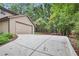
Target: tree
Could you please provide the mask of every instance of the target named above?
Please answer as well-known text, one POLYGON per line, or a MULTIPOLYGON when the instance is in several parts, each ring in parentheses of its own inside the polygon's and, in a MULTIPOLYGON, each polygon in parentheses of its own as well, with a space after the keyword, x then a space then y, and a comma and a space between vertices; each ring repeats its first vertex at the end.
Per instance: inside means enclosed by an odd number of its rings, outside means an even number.
POLYGON ((17 13, 30 16, 31 17, 33 22, 34 22, 37 27, 35 28, 39 29, 40 27, 40 30, 38 30, 44 32, 44 30, 48 32, 52 32, 61 33, 63 35, 69 35, 69 34, 73 29, 75 25, 76 21, 77 21, 79 16, 78 16, 77 12, 79 12, 79 4, 50 4, 44 3, 46 4, 43 3, 39 4, 41 3, 36 4, 32 3, 33 4, 26 3, 28 4, 7 4, 9 5, 9 9, 16 12, 17 13), (39 24, 40 22, 40 26, 39 24))
POLYGON ((47 23, 42 19, 44 18, 39 18, 39 19, 35 21, 35 23, 37 26, 36 30, 39 32, 46 32, 46 28, 45 27, 47 23))
POLYGON ((56 28, 59 33, 60 31, 62 35, 69 35, 69 34, 72 30, 74 26, 74 22, 75 23, 72 16, 73 16, 75 12, 74 13, 75 9, 75 4, 52 4, 51 10, 51 14, 52 13, 50 18, 53 22, 56 27, 56 28))

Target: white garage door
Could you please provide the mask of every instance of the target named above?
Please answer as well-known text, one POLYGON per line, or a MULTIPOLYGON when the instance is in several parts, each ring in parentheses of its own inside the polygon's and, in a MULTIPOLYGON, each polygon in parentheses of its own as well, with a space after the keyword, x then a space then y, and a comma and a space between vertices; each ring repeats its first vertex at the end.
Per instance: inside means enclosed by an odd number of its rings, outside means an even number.
POLYGON ((16 33, 21 34, 31 34, 33 30, 32 31, 32 26, 27 25, 19 23, 16 22, 16 33))

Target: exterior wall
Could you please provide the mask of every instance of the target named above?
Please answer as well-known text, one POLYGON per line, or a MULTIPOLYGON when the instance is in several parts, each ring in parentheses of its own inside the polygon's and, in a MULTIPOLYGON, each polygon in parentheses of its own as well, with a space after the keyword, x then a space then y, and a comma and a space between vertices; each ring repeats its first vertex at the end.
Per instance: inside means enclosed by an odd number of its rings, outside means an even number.
POLYGON ((16 30, 15 32, 16 29, 15 26, 16 24, 14 19, 10 19, 10 33, 16 34, 16 30))
POLYGON ((29 17, 21 16, 23 17, 19 17, 15 18, 16 21, 21 22, 26 24, 33 25, 28 18, 29 17))
POLYGON ((6 22, 2 22, 2 31, 4 32, 8 32, 8 21, 4 21, 6 22))
POLYGON ((32 34, 32 26, 30 26, 19 23, 16 22, 16 33, 21 34, 32 34))
MULTIPOLYGON (((16 17, 18 16, 13 17, 15 18, 11 18, 9 22, 8 21, 2 22, 0 22, 0 32, 9 32, 10 31, 12 33, 16 34, 16 21, 19 22, 23 23, 27 25, 25 29, 28 31, 26 32, 31 34, 34 33, 34 26, 28 18, 29 17, 21 16, 16 17), (32 33, 29 32, 30 30, 31 32, 32 33), (30 25, 30 26, 29 27, 29 25, 30 25), (9 26, 11 27, 8 27, 9 26)), ((0 10, 2 13, 8 16, 12 16, 14 15, 5 11, 0 10)), ((20 26, 20 28, 23 27, 24 28, 26 26, 22 27, 24 26, 20 26)))
POLYGON ((10 19, 10 32, 16 34, 16 29, 18 29, 18 31, 20 31, 21 32, 22 30, 26 29, 27 34, 31 34, 34 33, 34 26, 27 17, 15 17, 15 18, 12 18, 10 19), (26 26, 26 28, 25 28, 25 26, 23 27, 23 25, 20 25, 18 24, 18 25, 16 25, 17 23, 16 22, 20 22, 20 23, 27 24, 27 25, 31 25, 32 27, 28 27, 28 26, 26 26), (18 26, 18 28, 16 28, 18 26), (31 31, 31 33, 29 31, 31 31), (31 29, 32 28, 32 29, 31 29), (28 31, 28 32, 27 31, 28 31))
POLYGON ((0 22, 0 34, 2 31, 2 22, 0 22))
POLYGON ((3 21, 5 22, 0 22, 0 32, 8 32, 8 21, 3 21))

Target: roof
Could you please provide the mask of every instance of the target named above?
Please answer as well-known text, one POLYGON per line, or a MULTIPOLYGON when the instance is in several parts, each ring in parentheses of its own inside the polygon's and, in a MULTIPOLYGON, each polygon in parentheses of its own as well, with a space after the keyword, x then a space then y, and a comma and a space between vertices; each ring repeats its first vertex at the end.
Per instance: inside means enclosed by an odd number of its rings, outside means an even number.
POLYGON ((5 8, 1 6, 0 5, 0 9, 9 13, 13 14, 14 15, 18 15, 18 14, 5 8))
POLYGON ((7 15, 0 14, 0 19, 6 17, 7 17, 7 15))
MULTIPOLYGON (((0 9, 7 12, 12 14, 15 15, 20 15, 16 13, 5 8, 1 6, 0 5, 0 9)), ((25 16, 28 17, 32 24, 35 26, 33 22, 29 16, 25 16)), ((2 17, 5 17, 3 14, 2 17)))

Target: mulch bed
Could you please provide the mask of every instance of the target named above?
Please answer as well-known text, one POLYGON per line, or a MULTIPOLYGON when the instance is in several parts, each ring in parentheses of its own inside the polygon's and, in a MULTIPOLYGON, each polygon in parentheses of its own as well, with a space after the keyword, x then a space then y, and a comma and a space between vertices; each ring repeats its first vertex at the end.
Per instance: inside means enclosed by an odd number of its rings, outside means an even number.
MULTIPOLYGON (((14 34, 10 41, 8 43, 15 40, 16 40, 16 39, 18 36, 14 34)), ((0 47, 6 44, 8 44, 6 43, 1 45, 0 46, 0 47)))
POLYGON ((73 36, 71 37, 69 37, 71 43, 74 49, 78 56, 79 56, 79 48, 77 46, 77 39, 73 36))
POLYGON ((14 34, 11 41, 15 40, 18 36, 15 34, 14 34))

